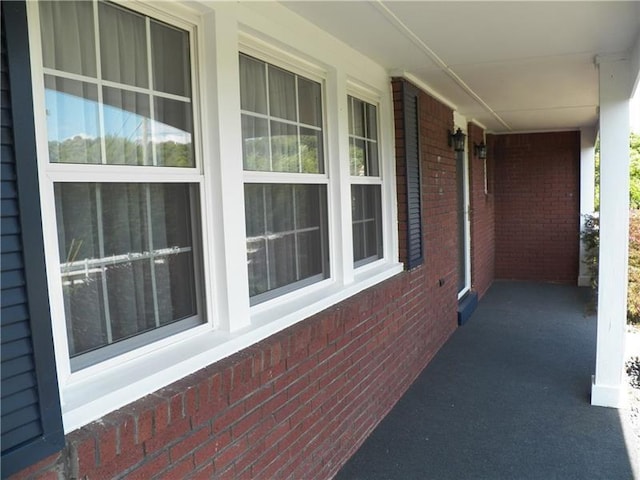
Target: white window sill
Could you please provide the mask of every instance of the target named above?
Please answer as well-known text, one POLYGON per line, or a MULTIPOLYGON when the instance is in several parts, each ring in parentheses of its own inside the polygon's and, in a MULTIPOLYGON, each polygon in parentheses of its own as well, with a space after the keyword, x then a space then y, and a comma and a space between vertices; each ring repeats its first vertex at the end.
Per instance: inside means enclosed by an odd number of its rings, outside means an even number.
POLYGON ((288 302, 269 302, 252 308, 251 326, 233 333, 213 331, 198 334, 179 342, 162 347, 144 356, 133 359, 117 367, 62 386, 62 409, 65 434, 75 430, 119 408, 256 343, 294 324, 350 297, 401 272, 403 268, 402 263, 386 263, 382 262, 358 269, 353 283, 345 286, 338 285, 334 282, 327 282, 323 288, 309 289, 305 293, 291 296, 288 302))

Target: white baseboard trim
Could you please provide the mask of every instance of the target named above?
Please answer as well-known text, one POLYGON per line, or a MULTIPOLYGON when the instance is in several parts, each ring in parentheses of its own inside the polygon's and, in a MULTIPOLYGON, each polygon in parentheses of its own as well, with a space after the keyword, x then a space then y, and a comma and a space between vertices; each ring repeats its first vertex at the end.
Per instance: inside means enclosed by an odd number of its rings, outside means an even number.
POLYGON ((595 375, 592 377, 592 381, 591 404, 595 406, 600 406, 614 408, 618 408, 622 407, 625 396, 624 394, 625 390, 623 385, 606 385, 596 384, 595 375))

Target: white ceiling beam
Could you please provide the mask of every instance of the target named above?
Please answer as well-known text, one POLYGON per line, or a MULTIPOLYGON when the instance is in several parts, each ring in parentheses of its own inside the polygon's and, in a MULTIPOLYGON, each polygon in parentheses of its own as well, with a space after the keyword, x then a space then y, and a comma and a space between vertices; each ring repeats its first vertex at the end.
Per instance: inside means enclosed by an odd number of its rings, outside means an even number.
POLYGON ((433 62, 473 99, 479 104, 489 113, 502 125, 508 130, 512 130, 509 124, 503 120, 501 116, 498 114, 441 58, 415 33, 386 6, 382 0, 378 0, 373 4, 384 17, 402 33, 425 53, 428 57, 433 62))

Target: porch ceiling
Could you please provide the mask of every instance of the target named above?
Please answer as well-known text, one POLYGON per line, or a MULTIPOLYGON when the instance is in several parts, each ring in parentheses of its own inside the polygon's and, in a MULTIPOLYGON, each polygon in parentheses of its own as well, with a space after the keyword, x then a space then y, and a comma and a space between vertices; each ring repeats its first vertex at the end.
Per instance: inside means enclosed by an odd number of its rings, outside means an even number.
POLYGON ((475 119, 495 133, 524 131, 575 129, 595 125, 597 121, 598 77, 594 61, 597 55, 625 53, 631 48, 640 32, 640 1, 565 2, 421 2, 385 1, 363 2, 283 1, 285 6, 387 68, 391 74, 406 72, 423 82, 435 93, 445 98, 470 120, 475 119))

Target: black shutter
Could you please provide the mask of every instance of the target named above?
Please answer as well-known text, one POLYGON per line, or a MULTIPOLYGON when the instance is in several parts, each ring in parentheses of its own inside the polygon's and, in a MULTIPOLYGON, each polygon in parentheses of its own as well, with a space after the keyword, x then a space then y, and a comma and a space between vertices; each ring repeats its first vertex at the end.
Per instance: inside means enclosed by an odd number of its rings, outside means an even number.
POLYGON ((411 269, 423 263, 424 258, 423 245, 421 203, 421 170, 420 159, 419 90, 408 82, 403 81, 404 130, 407 205, 407 269, 411 269))
POLYGON ((1 161, 1 254, 1 413, 2 477, 6 477, 60 450, 64 445, 64 440, 53 346, 44 257, 33 114, 26 11, 24 1, 3 1, 1 5, 1 161))

